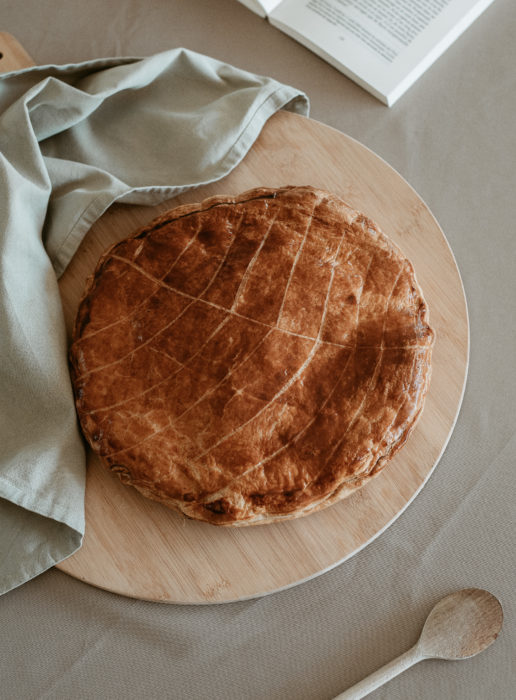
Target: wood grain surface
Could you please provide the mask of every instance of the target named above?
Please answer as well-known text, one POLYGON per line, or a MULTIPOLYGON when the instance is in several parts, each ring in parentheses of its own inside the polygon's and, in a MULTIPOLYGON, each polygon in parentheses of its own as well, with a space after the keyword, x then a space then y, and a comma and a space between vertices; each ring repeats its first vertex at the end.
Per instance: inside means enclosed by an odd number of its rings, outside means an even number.
MULTIPOLYGON (((286 588, 322 573, 345 561, 385 530, 413 500, 432 473, 451 435, 462 400, 468 366, 469 336, 467 309, 461 278, 447 240, 425 203, 400 175, 375 154, 346 135, 313 120, 282 111, 271 118, 243 162, 227 178, 154 207, 113 205, 89 232, 59 283, 69 332, 84 285, 102 252, 112 243, 122 239, 166 209, 181 203, 196 202, 215 194, 235 194, 255 186, 313 185, 333 192, 377 222, 412 261, 430 310, 430 323, 436 331, 432 379, 423 415, 405 447, 381 473, 341 503, 303 518, 259 527, 220 528, 204 523, 190 521, 139 494, 101 467, 96 457, 89 451, 86 496, 86 532, 82 549, 57 567, 78 579, 120 594, 147 600, 177 603, 213 603, 246 599, 286 588)), ((5 34, 0 36, 0 47, 5 59, 11 48, 5 34)), ((9 70, 23 53, 17 50, 9 58, 9 70)), ((446 478, 438 470, 433 478, 446 478)))

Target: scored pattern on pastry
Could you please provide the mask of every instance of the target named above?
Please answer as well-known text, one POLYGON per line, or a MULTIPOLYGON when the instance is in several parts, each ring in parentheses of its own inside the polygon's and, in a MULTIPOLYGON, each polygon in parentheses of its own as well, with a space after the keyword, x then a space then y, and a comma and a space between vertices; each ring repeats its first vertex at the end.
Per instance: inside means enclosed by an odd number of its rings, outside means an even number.
POLYGON ((428 386, 434 333, 429 326, 427 308, 410 263, 371 220, 329 193, 309 187, 289 187, 278 190, 255 189, 236 197, 213 197, 199 204, 179 206, 105 252, 90 279, 77 316, 70 356, 77 410, 85 437, 107 466, 146 495, 195 518, 218 524, 246 524, 302 515, 329 504, 350 493, 380 469, 404 443, 420 415, 428 386))

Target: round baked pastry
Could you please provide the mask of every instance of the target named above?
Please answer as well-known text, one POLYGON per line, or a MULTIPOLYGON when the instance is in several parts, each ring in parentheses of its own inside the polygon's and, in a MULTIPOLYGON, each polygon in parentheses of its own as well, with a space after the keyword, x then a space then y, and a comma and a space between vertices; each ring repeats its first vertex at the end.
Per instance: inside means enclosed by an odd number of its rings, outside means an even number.
POLYGON ((77 410, 84 435, 103 462, 125 482, 147 496, 196 519, 227 526, 261 523, 305 515, 342 499, 378 472, 405 442, 421 413, 430 377, 434 333, 429 326, 427 308, 410 262, 370 219, 346 205, 338 196, 310 187, 287 187, 280 189, 254 189, 237 196, 215 196, 200 203, 178 206, 110 249, 101 258, 83 296, 77 316, 70 355, 77 410))

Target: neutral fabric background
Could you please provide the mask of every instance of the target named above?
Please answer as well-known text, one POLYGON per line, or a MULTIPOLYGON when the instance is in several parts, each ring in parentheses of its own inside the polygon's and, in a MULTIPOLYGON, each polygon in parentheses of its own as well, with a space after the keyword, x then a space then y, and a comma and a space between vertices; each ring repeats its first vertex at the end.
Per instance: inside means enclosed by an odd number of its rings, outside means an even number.
POLYGON ((506 617, 502 635, 492 647, 475 659, 458 662, 426 661, 375 692, 371 698, 473 699, 513 697, 516 683, 515 599, 516 371, 516 274, 516 196, 516 6, 512 0, 497 0, 392 109, 388 109, 324 62, 232 0, 115 0, 111 2, 67 0, 12 2, 0 2, 0 28, 16 36, 38 63, 66 63, 113 55, 146 55, 180 45, 294 86, 309 94, 312 117, 351 135, 383 157, 407 179, 429 205, 447 235, 461 270, 468 300, 471 326, 471 359, 465 397, 454 434, 434 474, 411 506, 385 533, 352 559, 312 581, 258 600, 209 607, 180 607, 130 600, 87 586, 54 569, 0 598, 0 696, 8 698, 207 698, 301 700, 328 699, 415 643, 429 608, 443 595, 461 587, 477 586, 489 589, 501 599, 506 617))

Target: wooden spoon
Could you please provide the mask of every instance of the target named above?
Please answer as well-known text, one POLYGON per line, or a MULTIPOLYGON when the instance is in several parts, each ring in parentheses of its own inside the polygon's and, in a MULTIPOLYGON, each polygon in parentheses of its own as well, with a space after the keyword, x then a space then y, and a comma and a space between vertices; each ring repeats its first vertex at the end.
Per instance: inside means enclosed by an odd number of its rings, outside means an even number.
POLYGON ((479 589, 463 589, 447 596, 437 603, 428 616, 419 639, 415 646, 368 677, 339 695, 333 700, 358 700, 420 661, 431 658, 454 660, 472 657, 487 648, 497 637, 502 627, 503 613, 500 602, 489 592, 479 589))

